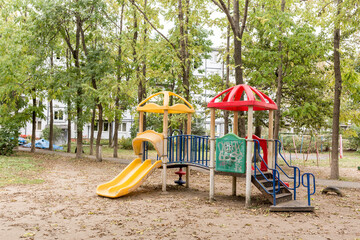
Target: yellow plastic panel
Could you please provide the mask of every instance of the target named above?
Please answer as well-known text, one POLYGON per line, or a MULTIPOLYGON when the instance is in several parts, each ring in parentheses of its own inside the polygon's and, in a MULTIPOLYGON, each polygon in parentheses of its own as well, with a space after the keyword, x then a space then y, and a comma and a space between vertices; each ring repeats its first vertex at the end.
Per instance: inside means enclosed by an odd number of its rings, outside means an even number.
POLYGON ((147 177, 157 168, 161 167, 161 160, 157 161, 152 165, 150 158, 142 163, 140 159, 138 158, 131 163, 117 176, 109 182, 102 184, 97 187, 97 194, 101 196, 112 198, 116 198, 127 194, 133 191, 138 188, 147 177))
POLYGON ((180 96, 172 92, 167 91, 163 91, 157 93, 150 96, 144 100, 138 105, 137 110, 138 111, 157 113, 164 113, 164 110, 168 110, 168 113, 194 113, 195 111, 193 107, 190 103, 180 96), (145 104, 147 102, 151 99, 159 95, 164 94, 163 101, 163 105, 161 106, 157 104, 153 103, 149 103, 145 104), (186 104, 176 104, 172 106, 169 106, 169 102, 170 96, 173 96, 178 98, 182 100, 186 104))
POLYGON ((137 137, 133 139, 132 143, 134 151, 136 155, 139 155, 141 151, 141 147, 143 142, 147 141, 152 143, 159 156, 162 156, 163 154, 163 134, 158 133, 152 130, 146 130, 145 132, 139 133, 138 133, 137 137))

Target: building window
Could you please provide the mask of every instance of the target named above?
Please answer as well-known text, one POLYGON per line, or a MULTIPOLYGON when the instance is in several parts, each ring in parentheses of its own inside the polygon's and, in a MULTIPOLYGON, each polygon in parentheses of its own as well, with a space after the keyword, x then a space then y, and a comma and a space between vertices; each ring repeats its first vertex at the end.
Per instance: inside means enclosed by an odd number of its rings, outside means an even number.
POLYGON ((43 122, 39 121, 37 123, 36 129, 38 130, 42 130, 42 123, 43 122))
POLYGON ((126 132, 126 123, 122 123, 122 131, 125 132, 126 132))
POLYGON ((108 121, 104 121, 104 126, 103 124, 104 128, 104 132, 108 131, 109 124, 108 121))
POLYGON ((54 120, 63 120, 64 119, 63 116, 63 111, 61 110, 58 110, 54 111, 54 120))

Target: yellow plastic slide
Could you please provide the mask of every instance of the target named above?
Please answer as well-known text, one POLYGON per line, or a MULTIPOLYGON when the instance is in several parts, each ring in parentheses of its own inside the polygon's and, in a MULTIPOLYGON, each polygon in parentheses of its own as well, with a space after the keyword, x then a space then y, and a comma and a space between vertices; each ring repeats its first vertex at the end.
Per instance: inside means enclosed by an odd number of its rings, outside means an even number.
POLYGON ((146 160, 147 161, 142 162, 140 158, 137 158, 128 165, 120 174, 110 181, 104 184, 98 185, 97 190, 97 194, 101 196, 112 198, 116 198, 127 194, 133 191, 140 186, 143 181, 157 168, 161 167, 161 159, 152 164, 150 159, 146 160))

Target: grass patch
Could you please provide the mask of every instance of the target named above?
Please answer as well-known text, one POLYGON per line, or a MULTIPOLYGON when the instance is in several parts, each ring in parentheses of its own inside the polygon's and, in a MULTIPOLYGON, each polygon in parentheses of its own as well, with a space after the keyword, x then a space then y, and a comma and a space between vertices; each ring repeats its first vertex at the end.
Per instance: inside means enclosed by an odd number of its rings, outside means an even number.
POLYGON ((36 159, 28 154, 22 153, 17 153, 12 156, 0 156, 0 187, 15 184, 36 184, 44 182, 42 179, 36 178, 39 172, 43 170, 42 165, 41 167, 42 160, 36 159))

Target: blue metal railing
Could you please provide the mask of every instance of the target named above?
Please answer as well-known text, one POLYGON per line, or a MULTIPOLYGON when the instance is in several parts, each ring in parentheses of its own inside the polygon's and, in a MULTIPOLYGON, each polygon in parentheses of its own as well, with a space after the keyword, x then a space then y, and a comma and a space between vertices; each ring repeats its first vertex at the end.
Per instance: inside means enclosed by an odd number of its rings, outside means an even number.
POLYGON ((308 206, 310 206, 310 196, 314 194, 316 190, 315 177, 312 173, 304 173, 301 178, 302 184, 303 186, 307 188, 308 202, 308 206), (313 192, 310 192, 310 176, 312 177, 313 181, 313 192), (304 176, 306 176, 307 181, 306 182, 306 186, 304 183, 304 176))
POLYGON ((146 141, 147 142, 143 142, 143 148, 142 161, 144 161, 148 159, 148 142, 146 141))
POLYGON ((264 190, 264 191, 273 196, 273 204, 275 207, 276 203, 276 194, 280 192, 280 175, 278 170, 269 167, 263 158, 260 153, 260 144, 258 140, 253 139, 254 143, 254 178, 258 183, 264 190), (256 153, 257 153, 261 160, 260 162, 264 163, 267 168, 267 169, 272 171, 273 177, 272 179, 268 179, 266 176, 260 169, 257 165, 256 153), (268 182, 272 182, 273 189, 272 193, 268 191, 264 185, 257 179, 257 171, 259 171, 264 179, 268 182), (278 180, 276 185, 276 182, 277 178, 278 180))
POLYGON ((293 186, 292 188, 287 186, 283 181, 279 179, 286 188, 294 191, 294 200, 296 200, 296 190, 300 185, 301 184, 300 179, 300 170, 298 167, 290 165, 288 163, 285 159, 283 155, 281 153, 281 143, 279 140, 275 140, 275 169, 280 169, 283 174, 288 178, 293 180, 294 182, 293 186), (292 177, 287 174, 281 167, 278 163, 278 154, 288 167, 293 169, 293 175, 292 177))
POLYGON ((169 163, 190 163, 207 167, 209 166, 210 159, 209 158, 209 136, 184 135, 177 135, 168 137, 168 150, 167 152, 169 163))

